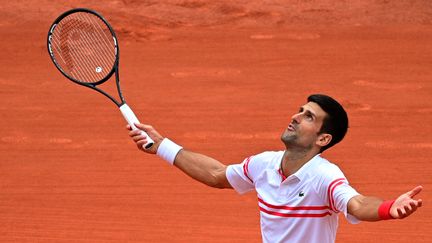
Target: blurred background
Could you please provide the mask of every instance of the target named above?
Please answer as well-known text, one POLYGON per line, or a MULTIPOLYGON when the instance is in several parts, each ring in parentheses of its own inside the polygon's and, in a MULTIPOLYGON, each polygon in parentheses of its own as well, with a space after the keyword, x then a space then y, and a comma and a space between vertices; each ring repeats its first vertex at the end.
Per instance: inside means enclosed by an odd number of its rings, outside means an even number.
MULTIPOLYGON (((56 1, 40 0, 36 1, 7 1, 0 5, 0 44, 2 51, 0 62, 1 125, 0 130, 0 242, 261 242, 257 201, 255 193, 239 196, 234 191, 211 189, 197 183, 158 158, 138 151, 128 136, 121 114, 109 100, 93 91, 74 84, 62 76, 53 65, 46 50, 46 40, 48 29, 56 17, 71 8, 82 7, 97 10, 111 23, 118 35, 120 48, 120 76, 123 92, 128 103, 142 122, 151 124, 163 134, 189 149, 209 155, 227 164, 238 163, 246 157, 263 151, 284 149, 279 137, 293 115, 311 93, 325 93, 335 97, 346 107, 350 118, 350 129, 344 141, 323 155, 340 166, 352 185, 362 194, 377 196, 385 199, 394 198, 417 185, 423 185, 424 207, 406 220, 351 225, 341 216, 337 242, 432 242, 432 211, 428 205, 431 200, 432 112, 432 25, 432 2, 424 0, 399 0, 332 1, 328 0, 218 1, 56 1)), ((107 82, 103 88, 113 91, 113 82, 107 82)))

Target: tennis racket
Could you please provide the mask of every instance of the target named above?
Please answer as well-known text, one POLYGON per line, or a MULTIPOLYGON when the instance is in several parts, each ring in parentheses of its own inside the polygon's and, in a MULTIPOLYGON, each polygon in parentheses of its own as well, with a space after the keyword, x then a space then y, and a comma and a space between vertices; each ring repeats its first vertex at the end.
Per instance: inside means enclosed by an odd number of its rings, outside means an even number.
MULTIPOLYGON (((77 84, 93 89, 104 95, 116 104, 119 108, 124 117, 133 130, 137 129, 134 123, 140 123, 131 109, 126 103, 120 88, 119 71, 119 48, 117 38, 113 29, 107 21, 99 14, 93 10, 81 8, 77 8, 68 11, 60 15, 51 26, 48 33, 47 44, 49 54, 53 62, 59 71, 70 80, 77 84), (120 101, 117 100, 97 86, 108 80, 114 73, 115 75, 117 90, 120 101)), ((154 143, 152 139, 142 130, 143 135, 147 136, 147 142, 143 147, 147 149, 151 147, 154 143)))

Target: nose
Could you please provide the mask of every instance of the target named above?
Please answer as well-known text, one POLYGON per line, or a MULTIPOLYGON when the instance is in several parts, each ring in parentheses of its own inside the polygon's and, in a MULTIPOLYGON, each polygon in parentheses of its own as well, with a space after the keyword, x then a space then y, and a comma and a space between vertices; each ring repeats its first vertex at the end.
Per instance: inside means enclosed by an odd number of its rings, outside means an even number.
POLYGON ((301 113, 298 113, 293 115, 291 121, 292 119, 292 123, 299 124, 300 122, 301 117, 301 113))

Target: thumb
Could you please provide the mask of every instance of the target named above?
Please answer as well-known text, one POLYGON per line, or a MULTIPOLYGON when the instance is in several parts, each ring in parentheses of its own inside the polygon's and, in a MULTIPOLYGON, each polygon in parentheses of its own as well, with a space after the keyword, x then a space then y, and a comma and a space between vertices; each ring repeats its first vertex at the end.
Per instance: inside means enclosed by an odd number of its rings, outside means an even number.
POLYGON ((143 124, 137 123, 134 125, 138 128, 137 129, 144 131, 146 133, 154 140, 154 137, 161 137, 159 133, 157 133, 157 131, 150 125, 143 124))
POLYGON ((145 130, 144 131, 148 130, 148 127, 150 126, 139 123, 134 123, 135 127, 141 130, 145 130))
POLYGON ((408 196, 412 198, 421 192, 423 188, 422 186, 418 186, 416 187, 410 191, 406 193, 409 195, 408 196))

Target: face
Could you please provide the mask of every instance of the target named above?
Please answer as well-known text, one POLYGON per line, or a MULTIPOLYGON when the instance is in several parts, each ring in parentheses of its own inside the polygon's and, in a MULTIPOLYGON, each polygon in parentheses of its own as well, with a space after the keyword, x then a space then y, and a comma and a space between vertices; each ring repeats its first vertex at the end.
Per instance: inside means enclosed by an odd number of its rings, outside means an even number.
POLYGON ((322 146, 322 142, 323 136, 331 136, 328 134, 319 134, 323 121, 327 114, 319 105, 313 102, 310 102, 300 107, 299 112, 293 115, 291 119, 291 122, 283 133, 281 139, 284 143, 287 148, 297 148, 310 150, 313 146, 322 146))

